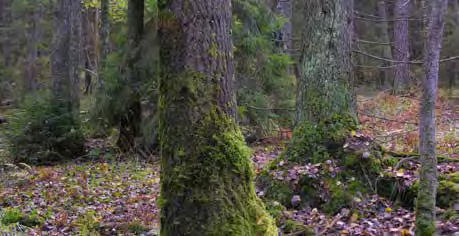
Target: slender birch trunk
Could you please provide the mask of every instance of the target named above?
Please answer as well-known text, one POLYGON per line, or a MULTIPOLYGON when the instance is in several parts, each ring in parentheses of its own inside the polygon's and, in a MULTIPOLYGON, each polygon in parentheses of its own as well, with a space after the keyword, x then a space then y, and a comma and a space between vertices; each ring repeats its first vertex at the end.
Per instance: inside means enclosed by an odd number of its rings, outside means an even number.
POLYGON ((418 195, 416 202, 416 235, 435 235, 436 194, 438 183, 435 132, 435 105, 437 94, 439 66, 439 61, 443 37, 444 19, 448 1, 446 0, 436 0, 429 3, 425 6, 426 26, 425 30, 426 34, 424 49, 423 75, 422 82, 422 93, 419 124, 421 164, 420 177, 418 195))

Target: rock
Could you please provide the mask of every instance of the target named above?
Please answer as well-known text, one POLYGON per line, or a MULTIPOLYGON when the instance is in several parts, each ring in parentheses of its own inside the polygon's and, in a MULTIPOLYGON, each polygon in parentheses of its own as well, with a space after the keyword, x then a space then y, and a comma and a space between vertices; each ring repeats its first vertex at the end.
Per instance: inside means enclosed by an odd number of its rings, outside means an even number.
POLYGON ((4 117, 0 115, 0 124, 7 123, 7 119, 4 117))
POLYGON ((291 199, 291 203, 292 207, 298 207, 300 205, 301 201, 301 197, 298 195, 294 195, 291 199))

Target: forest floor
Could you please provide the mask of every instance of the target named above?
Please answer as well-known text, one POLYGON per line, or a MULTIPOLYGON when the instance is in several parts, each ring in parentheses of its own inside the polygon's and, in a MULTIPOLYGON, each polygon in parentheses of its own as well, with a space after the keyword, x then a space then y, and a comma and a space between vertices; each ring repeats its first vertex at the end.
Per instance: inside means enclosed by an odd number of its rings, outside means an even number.
MULTIPOLYGON (((159 213, 156 201, 159 193, 159 164, 156 160, 144 161, 139 158, 127 158, 117 153, 110 140, 89 140, 88 145, 92 158, 50 167, 34 167, 30 170, 18 170, 0 174, 0 208, 0 232, 8 230, 25 230, 31 235, 53 235, 74 234, 78 232, 82 235, 143 235, 157 235, 159 213)), ((288 209, 283 211, 281 222, 294 221, 314 229, 318 235, 412 235, 414 220, 413 211, 405 209, 384 198, 373 195, 358 200, 351 215, 346 208, 333 215, 327 215, 314 208, 288 209)), ((359 96, 360 126, 359 132, 369 136, 389 150, 400 152, 416 152, 417 138, 417 119, 418 103, 416 99, 407 97, 398 98, 384 93, 367 96, 359 96)), ((441 95, 437 105, 438 143, 438 154, 450 158, 459 158, 459 102, 453 99, 443 99, 441 95)), ((260 172, 266 165, 283 151, 282 145, 260 145, 253 148, 252 158, 256 173, 260 172)), ((437 224, 439 232, 443 235, 452 235, 459 230, 459 218, 439 217, 437 224)), ((409 182, 416 180, 418 164, 413 161, 411 169, 387 170, 396 171, 395 175, 409 182)), ((459 171, 459 162, 440 163, 438 168, 441 173, 453 173, 459 171)), ((439 213, 445 215, 444 211, 440 209, 439 213)))

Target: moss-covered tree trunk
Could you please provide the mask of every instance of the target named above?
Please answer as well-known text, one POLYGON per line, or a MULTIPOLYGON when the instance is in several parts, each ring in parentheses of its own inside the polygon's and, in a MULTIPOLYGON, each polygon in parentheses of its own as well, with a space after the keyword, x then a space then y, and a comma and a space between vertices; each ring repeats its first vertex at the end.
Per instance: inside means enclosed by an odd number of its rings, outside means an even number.
POLYGON ((159 37, 161 48, 162 75, 160 80, 159 121, 161 156, 161 235, 277 235, 277 231, 272 219, 266 213, 262 203, 256 197, 253 184, 253 172, 248 148, 244 144, 241 134, 235 122, 233 84, 232 44, 230 36, 231 5, 230 0, 197 0, 193 1, 183 0, 160 1, 159 37))
POLYGON ((141 57, 141 44, 144 26, 144 0, 129 0, 128 5, 127 23, 128 27, 128 47, 126 51, 123 75, 127 91, 128 89, 126 100, 124 104, 126 105, 125 111, 120 118, 120 132, 117 144, 124 152, 133 149, 135 146, 135 139, 139 136, 141 119, 140 89, 141 83, 140 63, 141 57))
POLYGON ((305 6, 303 15, 304 21, 302 32, 302 54, 299 64, 299 76, 297 86, 296 117, 296 125, 292 141, 287 151, 287 157, 301 162, 319 158, 311 149, 311 145, 316 146, 323 145, 330 146, 342 145, 349 129, 353 129, 355 110, 354 96, 350 86, 353 82, 353 72, 351 60, 351 47, 353 27, 352 13, 353 9, 353 1, 341 0, 311 0, 305 6), (310 129, 318 129, 312 133, 319 134, 313 137, 309 137, 310 129), (320 127, 331 128, 328 132, 320 127), (311 142, 319 142, 312 145, 311 142))
POLYGON ((353 114, 353 96, 349 86, 353 78, 350 51, 352 31, 352 22, 351 18, 352 12, 352 1, 338 0, 313 0, 308 2, 304 16, 304 23, 302 40, 303 44, 302 57, 300 63, 300 77, 298 81, 298 94, 296 112, 296 121, 298 124, 304 122, 316 122, 329 119, 335 115, 346 115, 353 114))
POLYGON ((447 0, 438 0, 427 3, 425 13, 427 26, 425 30, 426 34, 424 53, 422 88, 422 94, 419 126, 420 140, 419 149, 421 156, 421 164, 420 177, 417 200, 416 201, 416 235, 435 235, 435 218, 436 194, 438 183, 435 132, 435 105, 437 93, 440 54, 443 36, 444 22, 444 17, 448 2, 447 0))

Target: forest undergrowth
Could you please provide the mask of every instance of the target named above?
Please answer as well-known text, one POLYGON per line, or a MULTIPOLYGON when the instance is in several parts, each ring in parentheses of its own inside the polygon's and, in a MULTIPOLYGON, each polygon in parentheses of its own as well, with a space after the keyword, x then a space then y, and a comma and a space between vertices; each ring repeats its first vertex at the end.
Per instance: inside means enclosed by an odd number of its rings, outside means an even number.
MULTIPOLYGON (((126 156, 119 153, 111 139, 90 139, 87 143, 88 154, 75 161, 54 166, 30 167, 18 167, 5 164, 0 173, 0 232, 12 232, 25 231, 31 235, 41 235, 45 233, 52 235, 72 234, 89 235, 158 235, 159 210, 157 200, 159 192, 159 164, 156 158, 151 158, 147 161, 140 155, 126 156)), ((321 209, 307 203, 297 195, 293 195, 287 204, 265 199, 268 209, 276 219, 280 229, 287 235, 381 235, 385 233, 392 235, 413 235, 414 221, 414 211, 393 199, 369 193, 353 197, 352 205, 338 208, 326 213, 321 209)), ((362 136, 381 146, 385 152, 399 155, 397 160, 380 174, 390 176, 406 186, 412 186, 416 181, 419 164, 416 157, 418 139, 417 122, 418 101, 415 94, 397 97, 384 93, 379 93, 366 96, 358 96, 360 130, 354 131, 350 135, 362 136)), ((450 177, 439 180, 449 183, 451 189, 445 190, 450 196, 441 196, 443 200, 448 201, 450 208, 438 208, 437 229, 440 235, 452 235, 459 230, 459 202, 455 202, 459 197, 459 100, 446 96, 442 90, 437 105, 438 150, 439 158, 438 169, 441 175, 450 177)), ((263 172, 272 161, 278 158, 288 144, 281 141, 277 143, 259 143, 253 146, 252 158, 257 175, 263 172)), ((294 184, 304 175, 310 176, 319 175, 323 172, 324 162, 304 165, 293 165, 284 173, 275 177, 294 184)), ((257 195, 264 200, 265 191, 258 188, 257 195)), ((327 191, 327 188, 319 190, 319 195, 327 191)))

